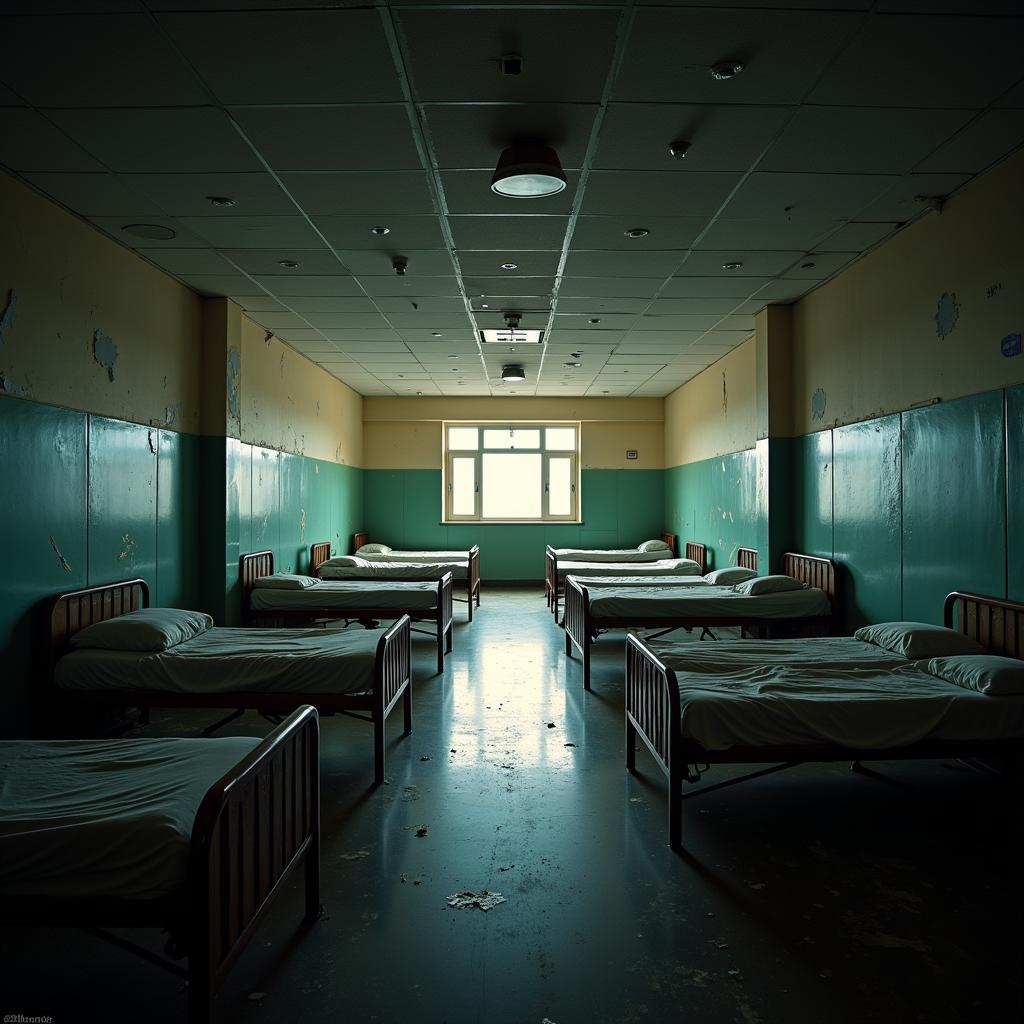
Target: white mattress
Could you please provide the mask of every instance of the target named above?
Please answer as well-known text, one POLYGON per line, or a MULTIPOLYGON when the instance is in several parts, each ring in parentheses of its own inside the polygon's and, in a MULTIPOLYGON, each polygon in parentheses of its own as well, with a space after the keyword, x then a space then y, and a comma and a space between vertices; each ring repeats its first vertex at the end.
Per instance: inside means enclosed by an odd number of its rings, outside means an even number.
POLYGON ((286 590, 255 587, 251 592, 250 605, 253 610, 268 611, 317 609, 338 610, 366 608, 401 611, 430 611, 437 605, 437 585, 429 582, 419 582, 335 581, 324 582, 304 590, 286 590))
POLYGON ((773 640, 748 639, 733 641, 700 642, 664 639, 644 642, 646 646, 668 667, 677 671, 715 673, 774 666, 813 665, 843 669, 897 667, 908 663, 905 657, 852 637, 817 637, 773 640))
POLYGON ((602 587, 590 592, 589 603, 591 614, 597 617, 635 619, 684 617, 703 618, 753 617, 767 620, 830 615, 831 607, 828 597, 820 589, 812 588, 758 595, 739 595, 730 587, 665 587, 657 586, 602 587))
POLYGON ((924 672, 919 662, 907 662, 900 666, 841 669, 805 665, 743 670, 724 674, 677 673, 681 702, 681 723, 684 737, 696 740, 708 750, 723 751, 738 746, 770 746, 832 744, 871 751, 909 745, 926 739, 953 740, 1024 738, 1024 697, 992 697, 960 687, 924 672))
POLYGON ((673 557, 668 548, 651 551, 641 551, 637 548, 623 549, 585 549, 563 548, 553 550, 558 561, 586 562, 591 564, 610 563, 625 564, 648 563, 673 557))
POLYGON ((0 896, 97 897, 147 900, 180 890, 185 880, 190 839, 197 810, 207 790, 260 742, 247 738, 0 742, 0 896))
POLYGON ((468 576, 468 561, 464 560, 460 563, 427 563, 370 562, 363 559, 363 564, 352 566, 334 566, 322 565, 317 571, 322 580, 374 579, 439 579, 447 572, 451 572, 454 580, 465 580, 468 576))
POLYGON ((61 688, 83 690, 136 689, 199 694, 258 692, 354 695, 371 692, 376 646, 384 630, 248 629, 216 628, 162 652, 131 652, 79 649, 61 658, 56 667, 55 682, 61 688))
POLYGON ((560 583, 569 575, 585 578, 628 577, 657 577, 669 575, 686 575, 701 576, 701 569, 698 563, 692 560, 683 558, 670 558, 641 564, 569 562, 558 566, 558 578, 560 583))
POLYGON ((447 564, 452 563, 461 564, 468 563, 468 549, 454 551, 450 550, 419 551, 413 550, 393 550, 389 552, 365 553, 356 556, 373 562, 447 564))

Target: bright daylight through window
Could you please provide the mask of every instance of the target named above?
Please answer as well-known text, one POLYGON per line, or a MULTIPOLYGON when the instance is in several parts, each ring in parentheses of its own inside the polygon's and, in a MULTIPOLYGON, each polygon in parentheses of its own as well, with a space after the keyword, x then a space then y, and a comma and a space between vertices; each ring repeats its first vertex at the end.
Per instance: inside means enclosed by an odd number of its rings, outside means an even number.
POLYGON ((538 522, 553 521, 578 521, 579 497, 578 473, 579 427, 577 423, 460 424, 446 423, 444 429, 445 457, 444 504, 446 521, 538 522))

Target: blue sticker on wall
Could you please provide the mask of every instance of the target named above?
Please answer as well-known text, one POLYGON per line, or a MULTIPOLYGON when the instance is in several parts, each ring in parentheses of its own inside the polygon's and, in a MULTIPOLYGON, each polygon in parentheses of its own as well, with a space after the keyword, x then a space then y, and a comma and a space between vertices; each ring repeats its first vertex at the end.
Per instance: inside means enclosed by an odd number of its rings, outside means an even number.
POLYGON ((1001 348, 1002 354, 1006 357, 1013 357, 1021 354, 1022 348, 1022 335, 1018 332, 1004 337, 1001 342, 1001 348))

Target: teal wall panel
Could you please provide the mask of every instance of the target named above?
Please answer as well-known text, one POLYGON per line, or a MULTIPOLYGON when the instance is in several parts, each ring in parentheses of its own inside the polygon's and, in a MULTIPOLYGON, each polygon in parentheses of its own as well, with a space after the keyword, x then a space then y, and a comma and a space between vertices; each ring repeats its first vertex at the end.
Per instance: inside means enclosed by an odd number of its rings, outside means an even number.
POLYGON ((194 608, 200 604, 198 572, 199 529, 200 447, 199 438, 162 429, 159 433, 157 477, 157 558, 155 603, 160 606, 194 608))
POLYGON ((87 416, 83 413, 49 407, 12 397, 0 399, 0 478, 16 486, 16 501, 11 490, 0 504, 0 528, 5 544, 4 582, 0 590, 0 657, 4 666, 0 678, 0 738, 24 736, 28 732, 34 680, 39 658, 38 625, 45 600, 60 592, 80 588, 88 584, 87 537, 87 416))
POLYGON ((252 503, 251 521, 252 525, 251 547, 254 551, 267 549, 275 553, 275 562, 280 562, 281 518, 280 485, 281 452, 254 446, 252 453, 251 487, 252 503))
POLYGON ((900 415, 894 415, 833 430, 834 558, 841 565, 840 588, 847 627, 854 629, 871 622, 898 620, 902 617, 901 496, 900 415))
POLYGON ((305 529, 304 525, 306 497, 303 487, 303 467, 310 461, 301 456, 281 453, 279 457, 279 539, 277 555, 275 562, 278 571, 295 572, 304 561, 303 554, 305 529))
POLYGON ((1001 390, 903 413, 903 615, 910 620, 941 622, 943 598, 949 590, 958 589, 1003 596, 1006 588, 1006 501, 1004 395, 1001 390))
POLYGON ((833 475, 832 468, 832 430, 794 438, 791 445, 792 494, 790 546, 801 553, 831 557, 833 549, 832 520, 833 513, 832 502, 833 475))
POLYGON ((362 474, 364 493, 363 523, 373 539, 397 547, 421 549, 462 549, 478 543, 481 548, 481 571, 484 579, 537 580, 544 578, 544 547, 549 543, 567 546, 633 546, 662 532, 664 525, 664 478, 661 470, 584 470, 581 475, 582 524, 442 524, 442 475, 440 470, 367 470, 362 474))
POLYGON ((338 551, 348 553, 353 533, 364 528, 364 491, 367 475, 364 470, 342 465, 332 465, 332 471, 336 482, 333 491, 334 536, 338 551))
POLYGON ((1024 385, 1006 390, 1006 444, 1008 477, 1007 518, 1007 596, 1013 600, 1024 601, 1024 474, 1021 469, 1024 465, 1024 385))
POLYGON ((139 577, 146 580, 154 597, 156 592, 157 505, 157 468, 158 430, 137 424, 91 416, 89 422, 89 475, 88 498, 89 532, 89 585, 139 577))

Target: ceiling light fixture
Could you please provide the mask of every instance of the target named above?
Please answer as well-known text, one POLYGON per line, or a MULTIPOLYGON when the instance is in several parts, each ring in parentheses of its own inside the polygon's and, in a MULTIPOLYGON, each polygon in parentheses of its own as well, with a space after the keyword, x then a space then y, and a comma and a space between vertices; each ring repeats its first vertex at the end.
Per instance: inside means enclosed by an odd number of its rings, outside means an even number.
POLYGON ((390 230, 387 226, 379 225, 380 226, 375 226, 370 229, 370 233, 376 236, 383 236, 389 234, 390 230))
POLYGON ((497 194, 512 198, 540 198, 557 194, 565 189, 567 181, 555 149, 535 142, 520 142, 506 148, 501 154, 491 182, 491 190, 497 194))
POLYGON ((581 362, 575 361, 568 361, 563 364, 568 367, 575 367, 577 368, 582 366, 581 362))
POLYGON ((723 263, 721 266, 723 270, 732 271, 740 269, 743 267, 743 263, 740 261, 734 261, 732 262, 723 263))
POLYGON ((502 367, 501 376, 502 381, 509 383, 517 383, 525 381, 526 375, 522 366, 511 364, 502 367))
POLYGON ((729 60, 717 63, 709 68, 709 72, 714 79, 718 81, 727 81, 733 79, 743 72, 745 66, 742 62, 729 60))
POLYGON ((122 232, 136 237, 155 240, 170 240, 176 238, 176 231, 163 225, 139 223, 125 225, 121 228, 122 232))
POLYGON ((815 267, 816 263, 813 261, 808 261, 801 264, 801 269, 810 269, 815 267))
POLYGON ((685 159, 690 147, 690 142, 681 140, 675 140, 669 144, 668 151, 670 156, 677 160, 685 159))
POLYGON ((443 336, 441 332, 438 331, 434 331, 430 333, 432 337, 439 338, 443 336))
POLYGON ((601 318, 589 318, 588 323, 592 325, 596 325, 601 323, 601 318))
POLYGON ((646 228, 639 227, 628 229, 624 232, 625 236, 634 239, 645 237, 650 234, 650 230, 646 228))
POLYGON ((236 206, 235 200, 229 197, 223 196, 211 196, 206 197, 209 202, 214 206, 224 208, 236 206))
POLYGON ((300 263, 293 260, 286 259, 278 260, 278 264, 281 268, 292 270, 300 268, 300 263))
POLYGON ((518 269, 518 264, 510 262, 500 264, 500 269, 510 271, 518 269))

